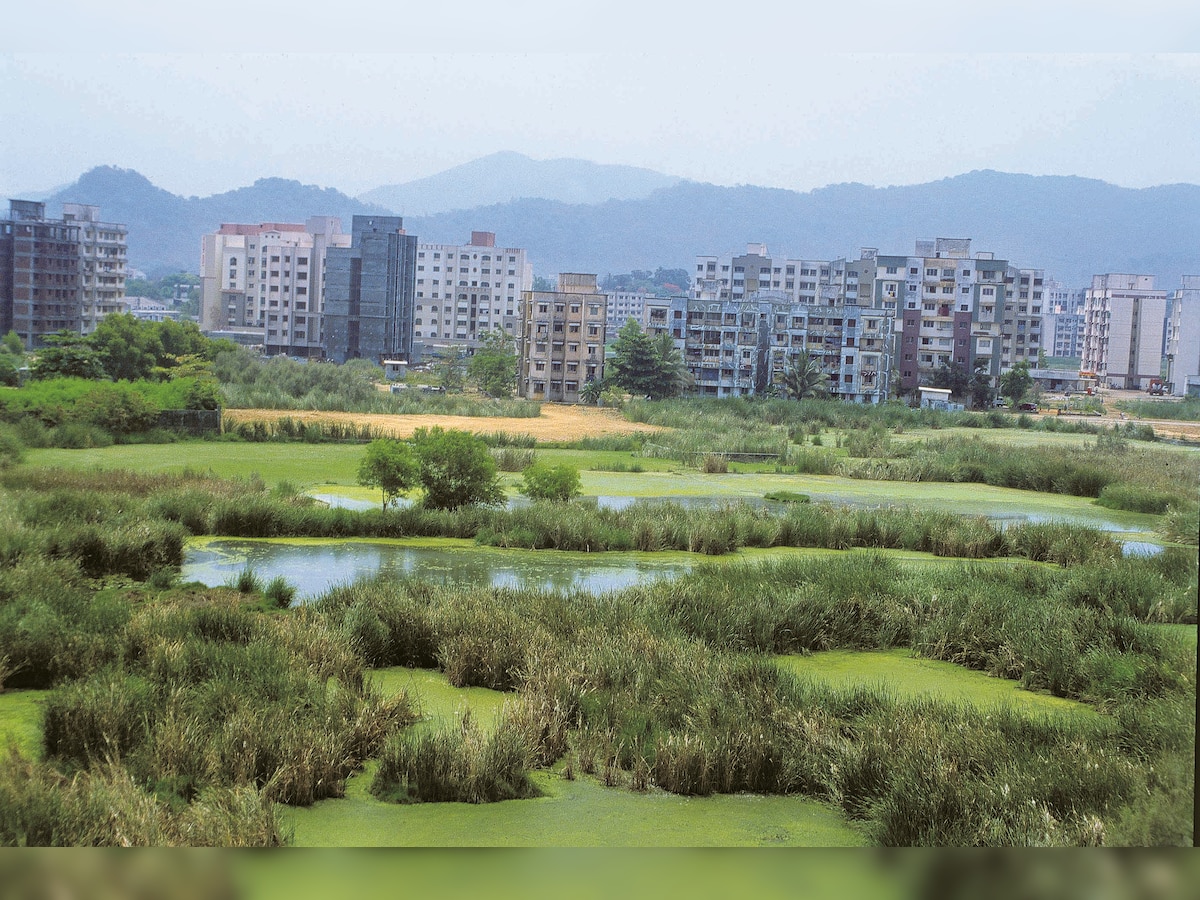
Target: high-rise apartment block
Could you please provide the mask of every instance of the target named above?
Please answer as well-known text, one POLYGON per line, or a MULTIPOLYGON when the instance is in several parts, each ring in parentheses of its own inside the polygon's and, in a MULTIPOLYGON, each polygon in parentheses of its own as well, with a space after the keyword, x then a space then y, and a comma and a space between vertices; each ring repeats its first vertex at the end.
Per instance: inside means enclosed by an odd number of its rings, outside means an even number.
POLYGON ((98 318, 121 309, 125 285, 126 247, 126 226, 100 222, 98 207, 67 203, 61 220, 46 218, 45 203, 10 199, 9 215, 0 221, 0 334, 15 330, 28 349, 40 346, 45 336, 60 330, 85 333, 93 331, 98 318))
POLYGON ((378 363, 392 359, 411 360, 413 356, 415 297, 417 266, 417 236, 405 234, 400 216, 356 216, 352 219, 351 242, 348 247, 332 247, 327 251, 324 326, 326 356, 338 363, 357 358, 369 359, 378 363))
POLYGON ((527 291, 523 296, 523 329, 519 346, 519 393, 523 398, 578 403, 580 388, 589 381, 603 379, 604 347, 606 332, 606 297, 597 290, 597 280, 594 274, 559 274, 557 291, 527 291))
POLYGON ((1166 292, 1155 288, 1154 275, 1110 274, 1093 276, 1092 285, 1086 292, 1082 370, 1094 373, 1103 385, 1120 389, 1146 389, 1150 379, 1161 375, 1166 311, 1166 292))
POLYGON ((324 356, 323 329, 325 266, 329 248, 350 246, 351 236, 342 233, 340 220, 335 217, 311 217, 305 224, 263 223, 257 225, 223 224, 217 232, 202 237, 201 266, 201 329, 209 333, 229 336, 246 343, 262 344, 265 353, 307 357, 324 356))
POLYGON ((800 303, 778 292, 758 290, 750 298, 731 300, 680 298, 670 301, 670 330, 699 395, 721 397, 763 394, 780 383, 789 364, 803 352, 816 359, 828 377, 828 390, 834 397, 855 402, 877 403, 888 397, 892 312, 849 304, 827 305, 800 303))
POLYGON ((470 243, 465 245, 419 243, 417 249, 413 339, 419 349, 454 346, 470 349, 479 346, 483 335, 491 330, 502 329, 514 335, 519 335, 522 297, 532 286, 532 268, 523 249, 496 247, 494 232, 472 231, 470 243))
POLYGON ((80 275, 80 331, 90 335, 105 316, 126 311, 125 296, 127 240, 127 227, 123 224, 101 222, 98 206, 71 203, 63 203, 63 221, 79 223, 80 256, 81 260, 80 275))
MULTIPOLYGON (((874 256, 872 293, 876 305, 882 300, 898 304, 895 355, 899 376, 898 391, 908 393, 927 383, 944 366, 957 367, 968 373, 979 371, 994 379, 1000 374, 1002 364, 1030 354, 1035 361, 1040 340, 1040 318, 1033 327, 1028 301, 1020 323, 1006 315, 1006 303, 1013 286, 1020 276, 990 252, 972 252, 970 238, 939 238, 917 241, 913 256, 874 256)), ((1036 306, 1040 316, 1040 298, 1036 306)))
POLYGON ((653 306, 656 296, 638 291, 606 291, 605 295, 606 299, 606 322, 608 334, 614 335, 632 319, 644 330, 648 329, 647 313, 653 306))
POLYGON ((1200 396, 1200 276, 1182 276, 1182 286, 1171 294, 1171 310, 1167 331, 1167 370, 1166 381, 1175 396, 1200 396))
POLYGON ((720 257, 714 256, 697 256, 691 294, 693 298, 712 298, 718 300, 741 300, 750 298, 759 291, 772 291, 796 303, 833 305, 839 299, 845 299, 845 261, 824 261, 774 258, 768 255, 766 244, 750 243, 744 255, 720 257))
POLYGON ((1084 318, 1085 289, 1070 289, 1053 280, 1047 280, 1045 286, 1043 328, 1047 355, 1051 357, 1077 359, 1082 357, 1084 318))

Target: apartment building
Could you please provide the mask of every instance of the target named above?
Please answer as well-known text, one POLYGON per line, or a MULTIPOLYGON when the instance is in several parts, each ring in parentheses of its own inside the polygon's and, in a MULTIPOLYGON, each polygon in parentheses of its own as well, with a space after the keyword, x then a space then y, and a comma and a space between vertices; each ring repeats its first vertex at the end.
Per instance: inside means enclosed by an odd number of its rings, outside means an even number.
POLYGON ((873 305, 897 303, 895 361, 898 374, 897 391, 910 394, 931 380, 943 365, 958 366, 971 373, 978 367, 994 380, 1004 365, 1031 352, 1035 360, 1040 335, 1040 318, 1035 329, 1029 300, 1021 319, 1024 326, 1020 331, 1015 317, 1006 323, 1006 302, 1020 275, 989 252, 972 252, 970 238, 940 238, 917 241, 912 256, 883 256, 867 249, 874 272, 871 285, 873 305))
POLYGON ((1082 357, 1085 289, 1070 289, 1052 279, 1045 282, 1043 327, 1046 353, 1052 357, 1077 359, 1082 357))
POLYGON ((472 231, 470 243, 464 245, 419 243, 416 250, 415 295, 413 337, 416 353, 433 348, 459 347, 469 350, 478 347, 484 334, 499 327, 517 336, 521 330, 521 304, 524 293, 532 288, 532 268, 522 248, 497 247, 493 232, 472 231))
POLYGON ((749 243, 745 254, 725 256, 696 256, 694 276, 690 295, 694 298, 711 298, 719 301, 747 299, 760 291, 770 291, 780 294, 796 303, 812 305, 822 303, 833 305, 844 296, 845 260, 827 261, 776 258, 769 255, 764 243, 749 243))
POLYGON ((526 291, 523 295, 522 312, 523 328, 519 345, 519 394, 528 399, 578 403, 580 390, 588 381, 602 379, 604 372, 604 346, 606 335, 606 297, 598 290, 596 274, 563 273, 559 275, 557 291, 526 291))
POLYGON ((1171 308, 1167 330, 1166 382, 1172 394, 1176 396, 1200 395, 1200 276, 1182 276, 1182 285, 1171 294, 1171 308))
POLYGON ((401 217, 355 215, 352 221, 350 246, 332 247, 327 251, 326 264, 324 328, 326 356, 339 364, 353 358, 366 358, 381 364, 385 360, 413 360, 415 298, 418 244, 417 235, 406 235, 401 217))
POLYGON ((90 334, 105 316, 127 310, 124 303, 126 280, 127 248, 127 227, 123 224, 101 222, 99 206, 64 202, 63 207, 63 221, 79 224, 80 278, 80 329, 83 334, 90 334))
POLYGON ((631 319, 637 322, 642 329, 646 331, 648 324, 646 320, 647 302, 652 303, 656 299, 655 295, 637 291, 606 291, 605 295, 606 299, 606 326, 609 334, 616 334, 631 319))
POLYGON ((276 223, 226 224, 202 238, 200 327, 205 333, 227 336, 244 343, 261 345, 266 353, 315 358, 324 356, 323 327, 324 284, 327 253, 331 247, 348 247, 352 238, 342 232, 338 217, 310 217, 305 224, 276 223))
POLYGON ((83 258, 80 239, 81 225, 77 222, 45 217, 45 203, 11 199, 8 216, 0 221, 0 335, 15 330, 28 350, 41 346, 44 336, 63 329, 78 332, 81 326, 82 312, 81 298, 83 258))
POLYGON ((1154 275, 1112 273, 1093 276, 1092 285, 1086 292, 1082 371, 1095 373, 1101 384, 1120 389, 1146 389, 1150 378, 1161 376, 1165 330, 1166 291, 1155 289, 1154 275))
POLYGON ((1000 369, 1005 372, 1021 361, 1033 368, 1037 368, 1041 352, 1046 351, 1047 338, 1043 315, 1045 308, 1044 290, 1045 280, 1044 270, 1019 268, 1010 266, 1005 272, 1005 283, 1008 301, 1004 309, 1003 323, 1001 329, 1001 346, 1000 369))
POLYGON ((819 360, 829 379, 828 388, 833 397, 854 402, 877 403, 888 397, 892 312, 845 303, 835 306, 796 302, 787 292, 761 289, 745 299, 679 298, 672 300, 668 313, 671 333, 700 395, 721 397, 763 394, 781 382, 784 371, 802 350, 819 360))

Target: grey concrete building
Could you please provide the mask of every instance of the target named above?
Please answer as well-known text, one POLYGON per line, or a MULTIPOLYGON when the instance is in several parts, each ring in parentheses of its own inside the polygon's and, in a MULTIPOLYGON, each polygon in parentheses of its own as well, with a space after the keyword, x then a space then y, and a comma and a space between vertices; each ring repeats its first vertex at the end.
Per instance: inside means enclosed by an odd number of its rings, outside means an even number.
POLYGON ((1190 276, 1184 275, 1180 287, 1171 294, 1171 310, 1167 328, 1167 374, 1166 381, 1172 394, 1176 396, 1200 396, 1200 276, 1194 275, 1190 276))
POLYGON ((519 394, 527 399, 567 402, 578 402, 581 387, 589 381, 602 379, 604 372, 604 346, 606 334, 606 297, 598 291, 596 274, 559 274, 557 291, 527 291, 523 296, 523 328, 519 349, 519 394))
POLYGON ((417 242, 417 236, 405 234, 401 216, 355 216, 352 221, 350 247, 331 247, 327 250, 324 323, 326 356, 336 362, 364 357, 380 364, 384 359, 410 360, 412 356, 417 242))
POLYGON ((0 335, 15 330, 28 350, 41 346, 44 337, 59 330, 80 331, 82 311, 82 277, 81 226, 78 222, 45 218, 45 203, 11 199, 8 217, 0 220, 0 335))
POLYGON ((837 398, 854 402, 877 403, 888 398, 891 363, 891 336, 894 314, 889 310, 842 304, 835 306, 799 303, 785 292, 760 291, 740 300, 681 298, 672 300, 669 312, 670 330, 700 396, 741 396, 766 393, 779 384, 787 367, 802 350, 818 360, 829 379, 828 391, 837 398))

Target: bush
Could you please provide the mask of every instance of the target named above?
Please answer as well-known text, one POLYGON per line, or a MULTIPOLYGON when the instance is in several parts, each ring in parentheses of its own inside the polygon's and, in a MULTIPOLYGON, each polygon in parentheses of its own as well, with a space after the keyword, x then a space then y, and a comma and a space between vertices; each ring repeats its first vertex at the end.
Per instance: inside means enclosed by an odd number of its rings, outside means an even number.
POLYGON ((471 505, 496 505, 504 502, 505 494, 498 477, 496 464, 485 444, 471 433, 455 430, 445 430, 438 425, 431 428, 418 428, 413 436, 413 443, 419 463, 419 480, 425 491, 424 505, 434 509, 455 509, 471 505))
POLYGON ((551 465, 544 463, 535 463, 525 470, 520 492, 534 500, 568 501, 578 496, 581 492, 581 483, 578 471, 568 464, 551 465))

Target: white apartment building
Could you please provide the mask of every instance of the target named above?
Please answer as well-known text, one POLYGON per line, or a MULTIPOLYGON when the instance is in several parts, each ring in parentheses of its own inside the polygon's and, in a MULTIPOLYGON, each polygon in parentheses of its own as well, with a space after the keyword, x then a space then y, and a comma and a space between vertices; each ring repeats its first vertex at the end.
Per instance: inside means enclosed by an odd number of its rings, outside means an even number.
POLYGON ((1085 294, 1087 290, 1080 288, 1068 288, 1059 282, 1047 278, 1045 285, 1043 308, 1045 312, 1044 320, 1045 349, 1049 356, 1059 358, 1078 358, 1082 357, 1085 294))
POLYGON ((338 217, 310 217, 304 225, 287 223, 223 224, 217 232, 203 236, 201 258, 201 298, 200 327, 207 333, 229 336, 244 343, 262 344, 265 353, 318 358, 324 355, 322 319, 324 304, 323 292, 326 252, 330 247, 350 247, 352 236, 342 233, 338 217))
POLYGON ((1086 291, 1082 371, 1095 373, 1101 384, 1120 389, 1146 389, 1150 378, 1161 376, 1167 292, 1155 289, 1155 276, 1111 273, 1093 276, 1092 286, 1086 291))
POLYGON ((776 296, 796 304, 815 305, 836 305, 841 302, 856 302, 855 290, 846 295, 845 260, 828 261, 774 258, 768 255, 767 245, 761 243, 749 243, 745 254, 736 256, 697 256, 690 298, 720 301, 735 301, 747 299, 760 291, 770 291, 776 296))
POLYGON ((1167 331, 1167 382, 1174 396, 1200 395, 1200 276, 1182 276, 1182 285, 1171 294, 1171 311, 1167 331))
POLYGON ((470 243, 464 245, 450 244, 418 243, 413 331, 414 356, 435 348, 455 346, 470 350, 478 346, 484 333, 500 328, 516 336, 521 334, 522 295, 532 288, 533 274, 524 249, 496 247, 494 232, 472 231, 470 243))
POLYGON ((661 298, 642 292, 610 291, 605 293, 607 301, 607 330, 610 335, 614 335, 632 319, 645 331, 649 326, 647 319, 648 310, 654 308, 655 302, 661 298))
POLYGON ((101 222, 99 206, 74 203, 63 203, 63 221, 79 225, 80 269, 80 332, 86 335, 94 332, 98 322, 107 315, 124 311, 124 303, 126 279, 127 227, 123 224, 101 222))

